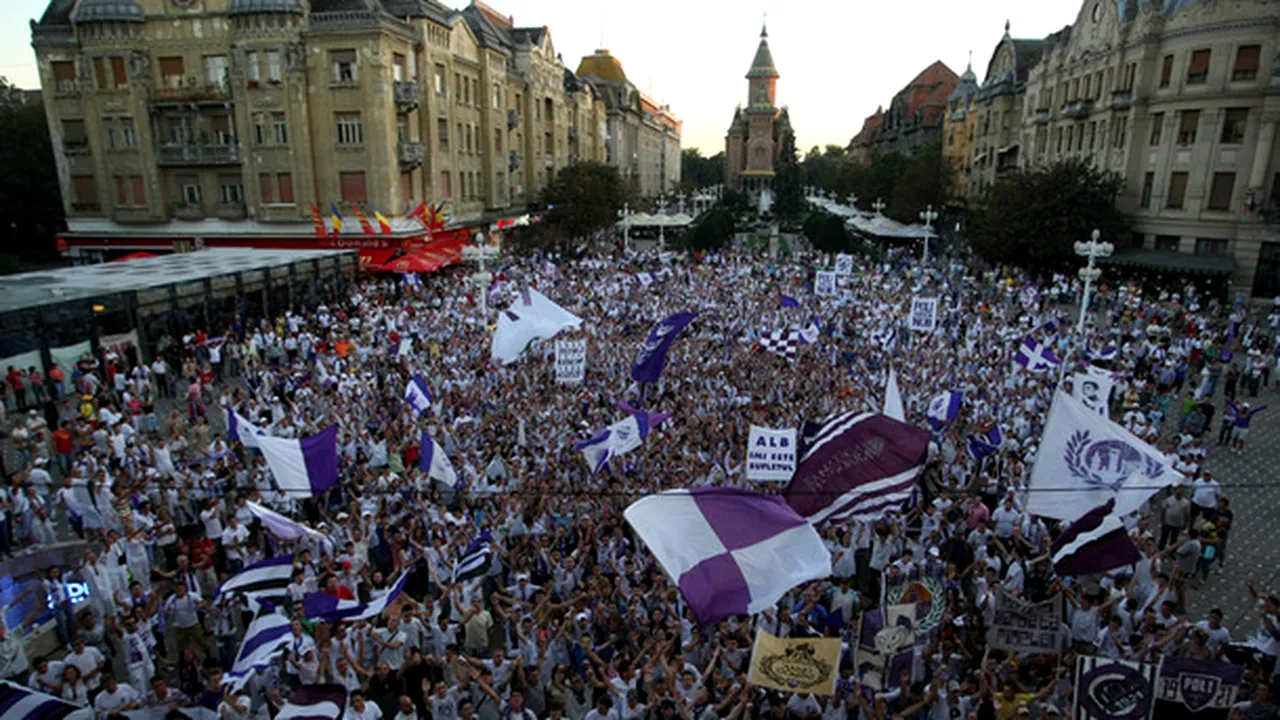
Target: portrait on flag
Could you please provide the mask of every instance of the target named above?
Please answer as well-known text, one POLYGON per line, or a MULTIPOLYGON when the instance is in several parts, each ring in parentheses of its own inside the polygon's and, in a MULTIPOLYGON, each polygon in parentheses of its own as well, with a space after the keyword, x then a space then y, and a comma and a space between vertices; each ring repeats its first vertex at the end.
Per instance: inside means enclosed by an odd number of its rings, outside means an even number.
POLYGON ((1150 716, 1155 703, 1156 665, 1080 654, 1077 658, 1074 677, 1075 720, 1144 720, 1150 716))
POLYGON ((828 297, 837 295, 837 276, 835 272, 829 271, 818 271, 815 275, 814 294, 820 297, 828 297))
POLYGON ((937 325, 938 299, 934 297, 912 297, 908 320, 910 329, 914 331, 931 332, 935 330, 937 325))
POLYGON ((1063 615, 1062 595, 1058 594, 1047 600, 1037 603, 1031 603, 1011 594, 1002 588, 987 635, 988 648, 1007 650, 1025 654, 1059 654, 1061 650, 1061 635, 1063 615))
POLYGON ((1159 669, 1154 716, 1163 720, 1228 720, 1243 677, 1244 667, 1230 663, 1171 655, 1165 657, 1159 669))
POLYGON ((853 274, 854 264, 854 259, 852 255, 842 253, 836 256, 835 265, 835 273, 840 276, 847 276, 853 274))
POLYGON ((587 339, 565 340, 556 340, 555 349, 555 360, 556 382, 560 384, 582 384, 585 379, 585 371, 587 347, 587 339))
POLYGON ((1109 415, 1109 401, 1115 383, 1107 373, 1088 372, 1072 375, 1072 393, 1074 397, 1087 407, 1105 417, 1109 415))
POLYGON ((828 695, 835 693, 841 650, 841 638, 779 638, 763 630, 758 630, 753 647, 750 666, 749 681, 755 685, 786 692, 828 695))
POLYGON ((756 482, 773 481, 789 481, 795 473, 797 459, 796 432, 795 428, 779 430, 753 425, 750 428, 747 458, 747 478, 756 482))

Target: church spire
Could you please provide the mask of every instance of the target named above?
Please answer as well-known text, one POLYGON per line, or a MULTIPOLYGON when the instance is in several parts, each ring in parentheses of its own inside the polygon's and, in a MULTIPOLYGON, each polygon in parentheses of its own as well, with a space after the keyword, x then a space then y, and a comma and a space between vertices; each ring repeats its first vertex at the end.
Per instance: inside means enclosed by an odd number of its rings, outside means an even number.
POLYGON ((746 78, 777 78, 779 75, 774 65, 767 39, 767 26, 762 23, 762 27, 759 44, 750 69, 746 78))

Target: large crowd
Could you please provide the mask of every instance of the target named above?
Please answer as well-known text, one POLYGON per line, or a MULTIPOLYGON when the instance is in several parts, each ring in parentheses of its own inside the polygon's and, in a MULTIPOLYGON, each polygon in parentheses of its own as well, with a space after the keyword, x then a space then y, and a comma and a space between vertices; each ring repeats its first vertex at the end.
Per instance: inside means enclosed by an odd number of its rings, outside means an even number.
POLYGON ((76 536, 87 546, 75 566, 44 568, 36 592, 48 595, 59 650, 46 657, 27 656, 22 627, 0 628, 0 677, 106 712, 202 705, 226 720, 274 716, 294 688, 326 681, 347 687, 350 720, 658 720, 819 720, 1053 718, 1073 713, 1069 672, 1078 653, 1151 662, 1163 655, 1225 659, 1248 667, 1235 713, 1244 720, 1276 718, 1277 597, 1251 585, 1259 610, 1255 632, 1230 633, 1219 609, 1191 617, 1188 598, 1227 560, 1234 515, 1222 483, 1204 467, 1209 445, 1245 452, 1250 420, 1263 409, 1277 355, 1277 313, 1204 298, 1192 284, 1145 291, 1137 284, 1103 287, 1085 331, 1070 331, 1079 283, 959 262, 923 267, 894 252, 846 277, 834 297, 812 294, 814 258, 776 262, 727 254, 704 257, 600 254, 573 260, 541 257, 505 260, 490 293, 495 302, 533 286, 582 319, 588 347, 585 384, 557 384, 549 341, 535 345, 511 366, 495 367, 488 353, 495 315, 483 316, 464 275, 366 278, 325 303, 166 339, 146 352, 83 357, 72 369, 5 368, 6 460, 0 551, 9 556, 76 536), (793 590, 772 610, 699 629, 682 598, 622 518, 628 503, 661 489, 704 486, 762 487, 744 477, 749 426, 791 427, 844 410, 880 411, 889 368, 896 370, 910 423, 925 426, 926 404, 939 391, 963 390, 962 414, 935 434, 916 502, 877 521, 824 527, 833 576, 793 590), (1186 479, 1126 521, 1144 557, 1139 563, 1093 578, 1056 578, 1046 554, 1060 524, 1023 513, 1026 487, 1049 404, 1063 376, 1105 347, 1117 350, 1098 362, 1115 380, 1110 417, 1169 454, 1186 479), (938 563, 948 589, 943 634, 921 652, 911 675, 874 689, 859 682, 848 642, 835 695, 785 694, 751 685, 746 672, 757 628, 784 637, 850 635, 862 613, 880 604, 886 580, 918 572, 938 563), (287 612, 296 618, 285 658, 235 692, 223 685, 254 609, 218 586, 246 566, 283 554, 295 558, 287 612), (277 490, 264 459, 227 437, 224 414, 229 407, 277 437, 303 437, 337 422, 341 469, 338 487, 308 499, 277 490), (987 648, 985 632, 1003 592, 1034 601, 1061 592, 1070 600, 1058 654, 1026 655, 987 648), (618 419, 620 399, 673 414, 642 446, 593 476, 574 444, 618 419), (660 383, 640 388, 628 376, 640 344, 655 322, 680 309, 703 312, 672 348, 660 383), (305 618, 301 598, 314 591, 369 602, 407 573, 406 591, 376 620, 330 624, 305 618), (787 359, 759 347, 763 333, 809 324, 816 316, 822 337, 787 359), (423 428, 444 448, 460 478, 454 489, 417 469, 423 428), (491 533, 494 561, 483 577, 454 583, 454 564, 486 529, 491 533), (247 502, 263 504, 326 535, 283 541, 262 527, 247 502), (1035 373, 1012 362, 1020 340, 1030 332, 1052 347, 1065 368, 1035 373), (925 293, 940 297, 939 328, 914 334, 904 325, 912 296, 925 293), (966 438, 994 426, 1004 431, 998 453, 979 461, 966 451, 966 438), (426 417, 403 400, 406 382, 421 371, 435 404, 426 417), (73 604, 71 581, 86 583, 88 598, 73 604))

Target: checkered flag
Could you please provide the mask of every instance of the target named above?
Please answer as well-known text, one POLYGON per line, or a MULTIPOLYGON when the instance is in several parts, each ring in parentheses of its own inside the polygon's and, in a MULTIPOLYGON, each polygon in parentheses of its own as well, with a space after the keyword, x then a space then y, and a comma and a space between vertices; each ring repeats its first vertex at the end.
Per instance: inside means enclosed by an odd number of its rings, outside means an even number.
POLYGON ((793 329, 789 331, 779 330, 762 334, 759 342, 761 347, 765 350, 790 360, 794 359, 799 347, 802 343, 799 331, 793 329))

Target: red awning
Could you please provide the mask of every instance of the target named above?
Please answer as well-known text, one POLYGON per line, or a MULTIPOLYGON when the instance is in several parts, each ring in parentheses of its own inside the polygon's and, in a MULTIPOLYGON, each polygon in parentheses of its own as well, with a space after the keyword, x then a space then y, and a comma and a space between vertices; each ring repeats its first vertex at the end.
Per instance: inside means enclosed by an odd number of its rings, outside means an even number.
POLYGON ((386 263, 399 251, 394 248, 376 248, 374 249, 361 249, 359 254, 360 264, 361 268, 367 270, 377 270, 386 263))
POLYGON ((158 257, 156 254, 143 251, 134 252, 112 260, 109 262, 121 262, 135 260, 158 257))
POLYGON ((423 247, 408 250, 395 259, 376 266, 370 265, 365 268, 372 271, 404 273, 427 273, 460 262, 462 258, 462 249, 467 243, 466 239, 454 238, 447 240, 438 240, 428 243, 423 247))

